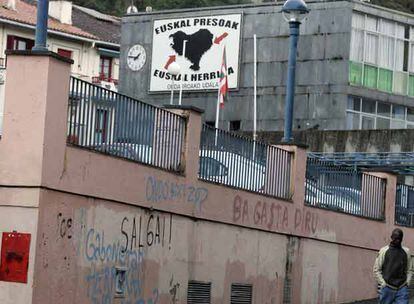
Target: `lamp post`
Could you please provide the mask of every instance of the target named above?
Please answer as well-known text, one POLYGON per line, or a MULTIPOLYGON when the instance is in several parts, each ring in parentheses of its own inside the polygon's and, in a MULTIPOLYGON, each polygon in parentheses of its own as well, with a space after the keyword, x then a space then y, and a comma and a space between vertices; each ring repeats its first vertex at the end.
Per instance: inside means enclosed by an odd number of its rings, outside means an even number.
POLYGON ((173 104, 174 86, 174 78, 180 74, 181 70, 180 66, 177 62, 173 61, 168 67, 168 73, 170 73, 172 82, 171 85, 171 93, 170 104, 173 104))
POLYGON ((289 49, 288 70, 286 90, 285 111, 285 119, 284 136, 281 142, 290 143, 293 141, 292 133, 293 111, 295 87, 296 60, 298 37, 299 39, 299 27, 302 21, 310 11, 303 0, 287 0, 283 6, 282 11, 284 17, 289 24, 290 30, 290 42, 289 49))
POLYGON ((39 0, 37 4, 37 20, 35 34, 35 45, 32 50, 39 51, 47 51, 48 49, 46 44, 47 38, 48 20, 48 16, 49 0, 39 0))

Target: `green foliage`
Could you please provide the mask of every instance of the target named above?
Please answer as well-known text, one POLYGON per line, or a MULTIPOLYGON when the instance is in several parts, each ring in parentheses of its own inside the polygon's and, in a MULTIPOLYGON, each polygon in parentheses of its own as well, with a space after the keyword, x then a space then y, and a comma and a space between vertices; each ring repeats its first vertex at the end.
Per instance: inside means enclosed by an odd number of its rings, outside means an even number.
POLYGON ((382 6, 401 11, 407 12, 413 14, 414 12, 414 1, 410 0, 372 0, 371 3, 374 4, 382 6))
MULTIPOLYGON (((134 3, 139 9, 140 11, 144 10, 146 6, 152 6, 154 10, 159 10, 181 8, 186 8, 203 7, 210 6, 227 5, 247 3, 252 2, 248 0, 135 0, 134 3)), ((131 0, 73 0, 74 3, 83 6, 95 9, 99 11, 114 15, 123 15, 126 11, 127 7, 131 4, 131 0)))
MULTIPOLYGON (((134 0, 135 5, 142 11, 147 6, 152 6, 154 10, 159 10, 181 8, 188 8, 212 6, 225 5, 240 4, 252 2, 251 0, 134 0)), ((83 6, 95 9, 99 11, 114 15, 122 15, 126 12, 126 8, 131 4, 131 0, 73 0, 74 3, 83 6)), ((414 0, 371 0, 371 3, 406 12, 414 13, 414 0)))

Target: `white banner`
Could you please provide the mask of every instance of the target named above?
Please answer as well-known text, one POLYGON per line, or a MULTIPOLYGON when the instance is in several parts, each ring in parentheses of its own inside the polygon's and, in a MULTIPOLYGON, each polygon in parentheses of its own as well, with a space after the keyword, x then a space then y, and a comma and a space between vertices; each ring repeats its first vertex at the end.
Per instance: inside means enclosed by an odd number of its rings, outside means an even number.
POLYGON ((227 55, 228 81, 230 89, 238 88, 239 60, 239 49, 241 26, 241 14, 234 14, 230 15, 197 17, 162 20, 154 20, 153 43, 150 88, 150 92, 171 91, 172 77, 168 72, 168 66, 175 60, 181 68, 181 75, 177 76, 174 82, 174 88, 178 90, 182 82, 184 91, 193 90, 217 90, 219 80, 224 48, 225 46, 227 55), (185 58, 183 54, 183 47, 186 39, 186 45, 185 58))

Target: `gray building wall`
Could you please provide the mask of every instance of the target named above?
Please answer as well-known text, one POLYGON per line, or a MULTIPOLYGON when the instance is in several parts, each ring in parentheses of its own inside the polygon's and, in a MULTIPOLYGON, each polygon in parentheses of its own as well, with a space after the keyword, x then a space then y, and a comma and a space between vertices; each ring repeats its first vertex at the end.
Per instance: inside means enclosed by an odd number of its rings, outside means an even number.
MULTIPOLYGON (((169 103, 169 93, 149 93, 149 86, 151 63, 153 20, 209 15, 220 15, 238 13, 243 13, 243 25, 241 33, 241 43, 239 89, 230 92, 228 102, 223 110, 221 128, 227 129, 230 121, 241 121, 241 129, 245 131, 253 130, 253 34, 258 36, 258 129, 264 131, 274 131, 283 130, 286 76, 287 70, 289 28, 281 13, 282 3, 264 3, 243 5, 195 9, 163 11, 130 15, 123 18, 121 52, 120 92, 156 105, 169 103), (138 72, 133 72, 126 67, 126 53, 131 46, 138 43, 145 47, 148 59, 143 69, 138 72)), ((298 56, 294 118, 294 129, 301 130, 317 126, 321 130, 347 130, 346 113, 348 96, 353 95, 406 106, 414 107, 414 98, 362 87, 349 85, 348 77, 349 73, 350 43, 352 24, 352 12, 356 11, 414 26, 414 19, 412 15, 387 9, 358 1, 345 0, 328 2, 312 1, 307 2, 311 12, 302 25, 298 48, 298 56)), ((184 92, 182 104, 190 104, 205 110, 204 121, 215 121, 217 91, 208 92, 184 92)))
MULTIPOLYGON (((325 131, 315 130, 297 131, 293 133, 295 142, 306 145, 309 151, 316 152, 370 152, 374 153, 379 152, 410 152, 414 151, 414 129, 397 130, 347 130, 325 131)), ((280 144, 283 135, 283 131, 277 132, 258 132, 258 140, 273 144, 280 144)), ((243 132, 240 134, 251 137, 252 132, 243 132)))
MULTIPOLYGON (((264 4, 222 7, 194 10, 168 11, 138 14, 124 17, 122 28, 121 55, 120 92, 157 105, 169 103, 169 94, 149 94, 152 42, 152 31, 153 21, 159 19, 197 16, 204 15, 220 15, 236 13, 243 13, 243 25, 241 33, 241 43, 239 89, 230 93, 228 102, 223 110, 221 128, 227 128, 228 122, 240 120, 242 130, 249 130, 253 128, 252 114, 253 88, 253 34, 257 35, 258 45, 258 129, 269 131, 283 129, 284 106, 288 51, 289 28, 281 13, 281 4, 268 3, 264 4), (133 72, 126 67, 126 54, 130 46, 141 43, 147 51, 147 63, 141 71, 133 72)), ((317 124, 323 129, 342 129, 346 127, 346 118, 345 114, 347 102, 348 68, 352 10, 353 3, 345 1, 337 2, 309 2, 310 14, 301 27, 301 33, 298 49, 297 82, 294 121, 294 128, 301 129, 311 127, 317 124)), ((205 110, 204 120, 214 122, 217 92, 189 92, 183 94, 183 104, 190 104, 205 110)))

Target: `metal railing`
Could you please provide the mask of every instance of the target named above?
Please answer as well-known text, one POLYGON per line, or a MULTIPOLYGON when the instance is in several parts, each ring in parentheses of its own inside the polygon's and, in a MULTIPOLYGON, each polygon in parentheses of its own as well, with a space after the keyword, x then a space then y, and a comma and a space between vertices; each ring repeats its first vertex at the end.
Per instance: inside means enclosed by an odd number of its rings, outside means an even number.
POLYGON ((378 220, 383 220, 385 212, 385 199, 386 181, 381 178, 367 174, 350 167, 338 165, 332 162, 319 160, 314 158, 307 158, 307 164, 305 190, 305 204, 309 206, 317 207, 378 220))
POLYGON ((108 154, 151 165, 168 170, 178 172, 182 170, 182 160, 186 123, 185 118, 163 109, 144 103, 140 101, 75 78, 71 76, 68 112, 68 131, 67 142, 71 144, 108 154))
POLYGON ((414 227, 414 187, 409 185, 401 184, 397 184, 396 198, 395 207, 395 223, 399 225, 410 227, 414 227))
POLYGON ((204 124, 202 129, 200 149, 199 178, 203 180, 276 197, 287 199, 291 199, 291 181, 292 153, 269 145, 222 130, 216 129, 204 124))

